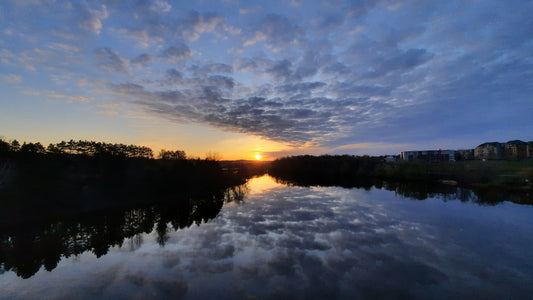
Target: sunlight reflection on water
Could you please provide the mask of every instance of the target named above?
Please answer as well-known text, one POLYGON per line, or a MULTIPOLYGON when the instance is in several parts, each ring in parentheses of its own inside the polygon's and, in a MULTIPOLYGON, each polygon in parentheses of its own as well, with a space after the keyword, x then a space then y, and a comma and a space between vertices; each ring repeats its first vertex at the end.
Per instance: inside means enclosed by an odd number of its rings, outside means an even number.
POLYGON ((284 185, 276 182, 275 179, 270 176, 261 176, 259 177, 255 177, 248 180, 247 185, 249 189, 249 197, 255 195, 265 193, 272 189, 286 186, 284 185))

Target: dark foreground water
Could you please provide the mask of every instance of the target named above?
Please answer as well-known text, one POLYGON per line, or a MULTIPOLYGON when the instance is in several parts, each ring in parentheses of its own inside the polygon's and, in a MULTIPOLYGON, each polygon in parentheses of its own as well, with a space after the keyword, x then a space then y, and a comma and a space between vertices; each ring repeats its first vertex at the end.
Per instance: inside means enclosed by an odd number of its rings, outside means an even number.
POLYGON ((448 195, 419 200, 404 197, 384 189, 347 189, 335 187, 292 187, 280 184, 266 176, 253 179, 246 186, 234 191, 228 199, 233 201, 217 207, 206 217, 201 217, 202 205, 194 206, 186 216, 163 210, 134 210, 83 221, 74 220, 51 223, 42 228, 3 234, 1 249, 0 299, 33 298, 71 299, 76 298, 143 299, 147 298, 220 299, 228 298, 307 299, 352 298, 367 299, 531 299, 533 295, 533 206, 505 202, 495 205, 480 205, 473 201, 455 200, 448 195))

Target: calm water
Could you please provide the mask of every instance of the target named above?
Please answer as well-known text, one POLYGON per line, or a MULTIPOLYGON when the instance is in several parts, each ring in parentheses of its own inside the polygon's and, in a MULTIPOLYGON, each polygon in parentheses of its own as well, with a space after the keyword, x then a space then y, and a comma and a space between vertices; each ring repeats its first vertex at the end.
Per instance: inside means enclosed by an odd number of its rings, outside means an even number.
POLYGON ((527 299, 533 297, 533 207, 506 202, 496 205, 479 205, 472 201, 458 201, 449 196, 438 196, 424 200, 414 200, 384 189, 347 189, 335 187, 293 187, 280 184, 267 176, 253 179, 244 187, 231 191, 226 198, 226 204, 207 210, 200 205, 192 207, 185 217, 168 209, 135 210, 107 215, 95 220, 71 220, 3 234, 1 250, 0 298, 158 298, 211 299, 238 298, 360 298, 376 299, 432 298, 527 299), (99 232, 96 237, 87 232, 99 232))

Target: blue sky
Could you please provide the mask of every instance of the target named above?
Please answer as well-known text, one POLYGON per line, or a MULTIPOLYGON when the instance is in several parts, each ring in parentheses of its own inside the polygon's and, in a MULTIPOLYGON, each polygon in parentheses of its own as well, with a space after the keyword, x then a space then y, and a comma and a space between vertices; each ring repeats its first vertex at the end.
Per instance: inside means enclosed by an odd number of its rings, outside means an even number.
POLYGON ((232 1, 103 1, 5 0, 0 3, 0 135, 5 138, 49 143, 71 138, 147 145, 156 150, 163 148, 182 149, 196 157, 213 151, 224 159, 248 158, 259 152, 270 158, 293 154, 394 154, 404 150, 444 148, 472 148, 486 141, 533 140, 533 1, 232 1))

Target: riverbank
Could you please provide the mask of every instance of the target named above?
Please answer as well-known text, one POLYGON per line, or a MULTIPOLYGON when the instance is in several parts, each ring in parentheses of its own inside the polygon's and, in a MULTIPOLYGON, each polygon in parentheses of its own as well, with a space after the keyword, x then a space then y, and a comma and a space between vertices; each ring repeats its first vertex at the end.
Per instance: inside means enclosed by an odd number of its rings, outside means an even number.
POLYGON ((495 203, 503 201, 507 198, 515 199, 517 203, 528 204, 533 204, 533 159, 517 160, 437 162, 433 163, 421 162, 387 162, 381 157, 360 156, 312 156, 303 156, 285 157, 272 162, 268 173, 282 181, 300 185, 309 186, 313 185, 353 187, 379 185, 393 183, 423 185, 439 190, 441 186, 455 188, 471 189, 481 198, 488 199, 487 203, 495 203))
POLYGON ((405 162, 385 164, 376 170, 377 177, 389 178, 398 180, 421 181, 438 181, 447 184, 456 184, 463 187, 476 188, 496 188, 508 190, 527 190, 532 188, 531 182, 533 181, 533 159, 523 159, 521 160, 491 160, 485 161, 477 160, 473 160, 450 162, 428 163, 422 162, 405 162))
POLYGON ((350 178, 374 178, 403 181, 445 182, 470 187, 480 187, 497 186, 505 188, 530 188, 533 180, 533 159, 513 160, 500 160, 484 161, 474 160, 451 162, 386 162, 382 157, 358 156, 351 156, 347 155, 337 156, 324 155, 320 156, 313 156, 305 155, 303 156, 286 157, 273 161, 268 172, 277 177, 312 178, 326 181, 330 178, 337 178, 341 177, 350 178))
POLYGON ((95 157, 80 155, 27 155, 3 158, 2 186, 0 186, 0 225, 7 225, 16 223, 40 220, 111 209, 135 208, 165 203, 183 203, 188 205, 192 202, 214 199, 223 199, 226 188, 246 183, 246 178, 241 174, 225 174, 218 161, 195 159, 167 160, 158 159, 138 158, 95 157))
POLYGON ((280 180, 292 184, 308 186, 314 185, 370 188, 374 186, 395 190, 401 194, 405 191, 422 190, 418 199, 435 192, 456 193, 457 189, 472 189, 481 202, 494 203, 509 201, 524 204, 533 204, 533 160, 485 161, 467 161, 431 163, 415 162, 385 162, 382 157, 357 156, 299 156, 282 158, 272 162, 240 161, 217 161, 205 159, 176 159, 170 160, 141 157, 131 157, 102 155, 46 154, 27 153, 4 156, 0 160, 0 227, 14 224, 112 209, 136 208, 165 203, 183 203, 188 205, 192 202, 208 199, 222 199, 228 188, 244 184, 249 178, 267 173, 280 180), (413 190, 409 185, 416 186, 413 190))

